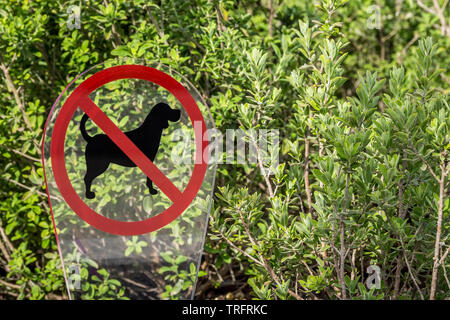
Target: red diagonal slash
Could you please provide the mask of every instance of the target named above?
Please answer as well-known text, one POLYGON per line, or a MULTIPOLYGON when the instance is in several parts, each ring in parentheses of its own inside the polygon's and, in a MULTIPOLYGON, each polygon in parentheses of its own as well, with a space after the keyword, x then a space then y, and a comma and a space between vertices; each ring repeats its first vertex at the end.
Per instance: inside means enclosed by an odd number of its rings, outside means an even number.
POLYGON ((182 198, 182 193, 157 167, 114 123, 107 116, 89 97, 84 97, 79 100, 78 105, 89 117, 93 121, 97 124, 110 139, 140 168, 147 177, 151 179, 168 198, 174 203, 182 198))

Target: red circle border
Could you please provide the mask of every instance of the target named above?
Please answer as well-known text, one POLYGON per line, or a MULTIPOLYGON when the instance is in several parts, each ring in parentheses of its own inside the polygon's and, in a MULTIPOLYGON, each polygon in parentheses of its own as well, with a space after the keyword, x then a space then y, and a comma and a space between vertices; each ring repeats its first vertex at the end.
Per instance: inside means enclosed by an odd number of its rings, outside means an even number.
POLYGON ((206 125, 201 112, 195 100, 186 88, 168 74, 153 68, 141 65, 122 65, 108 68, 94 74, 79 85, 70 95, 62 107, 56 119, 51 141, 50 152, 52 167, 56 184, 66 202, 79 217, 90 225, 102 231, 112 234, 126 236, 143 234, 155 231, 172 222, 184 212, 194 199, 200 189, 207 171, 207 160, 202 157, 209 141, 203 141, 203 134, 206 130, 206 125), (122 221, 107 218, 99 214, 85 204, 75 191, 68 176, 65 163, 64 148, 67 128, 78 106, 78 101, 100 87, 110 82, 129 78, 149 81, 164 88, 177 98, 187 112, 191 122, 201 121, 201 134, 195 133, 196 153, 196 159, 191 179, 182 194, 182 200, 174 203, 168 208, 156 216, 145 220, 132 222, 122 221))

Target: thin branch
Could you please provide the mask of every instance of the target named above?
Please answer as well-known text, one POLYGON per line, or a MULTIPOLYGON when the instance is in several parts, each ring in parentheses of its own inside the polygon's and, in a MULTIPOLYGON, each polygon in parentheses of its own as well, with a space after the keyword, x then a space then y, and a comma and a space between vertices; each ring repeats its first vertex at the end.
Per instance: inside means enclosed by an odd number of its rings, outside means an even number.
MULTIPOLYGON (((116 48, 122 43, 120 35, 117 31, 114 23, 112 23, 111 26, 111 32, 115 39, 117 43, 116 44, 113 40, 112 43, 114 48, 116 48)), ((105 7, 108 7, 109 5, 108 1, 104 0, 103 2, 105 7)))
MULTIPOLYGON (((21 183, 14 180, 2 177, 1 178, 9 182, 21 187, 30 191, 36 192, 39 195, 45 198, 49 197, 47 195, 47 194, 40 191, 36 190, 33 188, 25 185, 21 183)), ((62 199, 58 197, 50 195, 50 197, 56 200, 61 201, 62 201, 62 199)))
POLYGON ((450 282, 447 276, 447 271, 445 265, 446 264, 441 264, 444 272, 443 274, 447 284, 448 288, 450 289, 450 282))
POLYGON ((46 296, 47 298, 55 300, 65 300, 68 298, 64 295, 59 295, 52 293, 48 293, 46 296))
MULTIPOLYGON (((280 279, 273 269, 271 268, 269 263, 259 251, 258 255, 260 259, 260 265, 262 265, 270 275, 276 283, 281 284, 281 280, 280 279)), ((256 242, 251 234, 248 226, 243 217, 242 211, 238 207, 238 212, 239 212, 241 219, 242 224, 243 222, 244 229, 248 237, 253 245, 257 247, 261 246, 256 242)), ((305 300, 301 297, 296 293, 290 289, 288 289, 288 293, 294 297, 298 300, 305 300)))
MULTIPOLYGON (((150 8, 147 6, 145 6, 145 8, 149 15, 150 19, 154 25, 157 31, 157 32, 161 39, 165 38, 164 37, 164 32, 160 27, 157 20, 155 18, 152 13, 150 8)), ((167 44, 167 42, 168 41, 164 40, 165 44, 167 44)))
MULTIPOLYGON (((12 80, 9 73, 9 67, 6 66, 2 55, 0 53, 0 68, 2 71, 5 77, 5 81, 9 90, 12 92, 17 105, 21 111, 23 119, 26 125, 32 134, 34 130, 32 126, 26 113, 26 111, 24 105, 21 100, 19 94, 19 89, 16 88, 13 81, 12 80)), ((38 142, 34 137, 32 141, 36 148, 36 150, 40 155, 41 150, 38 142)))
POLYGON ((149 289, 149 286, 143 284, 135 281, 129 278, 124 277, 120 278, 124 281, 129 283, 135 286, 139 287, 143 289, 149 289))
POLYGON ((7 261, 6 260, 5 268, 8 273, 10 270, 8 263, 9 263, 10 259, 10 257, 8 252, 2 241, 0 241, 0 250, 3 254, 3 255, 7 261))
POLYGON ((444 253, 439 261, 439 265, 443 264, 443 263, 445 259, 449 253, 450 251, 450 247, 448 248, 447 249, 445 253, 444 253))
POLYGON ((398 57, 397 59, 397 63, 400 64, 402 64, 403 60, 407 53, 407 50, 421 37, 417 34, 419 33, 414 33, 414 35, 412 39, 407 43, 405 47, 402 48, 401 53, 398 57))
POLYGON ((425 158, 419 153, 409 137, 408 136, 409 145, 410 143, 410 148, 412 149, 416 156, 418 156, 421 161, 426 165, 429 171, 438 183, 440 183, 440 178, 436 175, 431 166, 425 158))
MULTIPOLYGON (((436 236, 435 241, 433 262, 432 280, 430 292, 430 300, 434 300, 437 288, 437 285, 440 262, 439 257, 440 246, 442 226, 443 215, 443 211, 445 192, 444 188, 446 176, 445 164, 441 164, 441 178, 439 182, 440 191, 439 194, 439 200, 437 216, 436 236)), ((445 150, 444 155, 445 157, 445 150)))
POLYGON ((421 0, 417 0, 417 4, 423 9, 429 13, 434 15, 435 13, 432 9, 428 7, 424 4, 423 4, 421 0))
POLYGON ((444 15, 444 11, 448 3, 448 0, 446 0, 442 8, 440 7, 438 2, 437 0, 433 0, 433 3, 435 11, 436 16, 439 18, 441 25, 441 31, 442 35, 446 36, 448 31, 449 33, 448 35, 450 36, 450 32, 447 29, 447 25, 446 20, 444 15))
POLYGON ((13 245, 12 244, 9 240, 2 226, 0 226, 0 234, 4 241, 11 253, 15 250, 13 245))
MULTIPOLYGON (((339 253, 340 257, 339 268, 339 280, 341 287, 342 297, 345 301, 347 297, 346 293, 345 274, 345 260, 348 250, 346 253, 345 234, 345 227, 344 218, 340 212, 339 217, 340 243, 340 248, 339 253)), ((344 214, 347 214, 348 205, 349 201, 349 190, 350 174, 350 170, 346 174, 346 182, 344 196, 344 214)))
MULTIPOLYGON (((398 184, 398 216, 402 219, 404 219, 406 214, 406 210, 403 205, 404 190, 406 186, 406 182, 404 180, 407 163, 406 160, 406 155, 407 154, 403 153, 403 157, 401 171, 401 178, 398 184)), ((403 257, 399 256, 397 258, 396 270, 395 275, 393 300, 397 300, 399 294, 401 278, 402 258, 403 257)))
POLYGON ((269 14, 268 25, 269 37, 272 37, 273 33, 273 21, 275 14, 275 10, 274 5, 275 7, 274 1, 276 0, 269 0, 268 7, 269 5, 269 14))
POLYGON ((237 210, 239 214, 241 222, 242 222, 244 229, 249 239, 253 246, 258 247, 260 247, 259 243, 256 242, 251 234, 249 229, 248 224, 244 219, 243 214, 241 208, 238 208, 237 210))
POLYGON ((414 276, 412 272, 411 267, 406 256, 406 254, 404 250, 403 252, 404 259, 405 261, 407 266, 408 272, 410 275, 412 279, 414 284, 420 295, 422 300, 424 300, 424 297, 417 282, 417 281, 414 276))
POLYGON ((425 10, 427 12, 437 17, 440 21, 441 27, 441 31, 442 35, 445 35, 450 36, 450 28, 447 27, 447 23, 446 22, 444 13, 447 6, 449 2, 449 0, 445 0, 445 1, 442 7, 440 6, 438 1, 437 0, 433 0, 433 9, 425 5, 421 0, 417 0, 417 2, 418 6, 425 10))
MULTIPOLYGON (((259 260, 248 254, 246 252, 239 248, 227 238, 224 234, 219 231, 219 233, 222 237, 225 240, 234 248, 247 257, 265 269, 276 283, 280 285, 282 282, 279 277, 271 267, 269 263, 260 252, 258 252, 259 260)), ((241 208, 237 208, 246 234, 253 246, 260 247, 260 246, 257 242, 253 237, 250 232, 248 225, 243 217, 242 213, 241 208)), ((288 288, 288 293, 292 296, 298 300, 305 300, 295 292, 288 288)))
POLYGON ((403 256, 407 266, 408 272, 412 279, 415 286, 419 293, 422 300, 424 300, 424 297, 422 293, 418 283, 413 273, 410 265, 408 260, 406 256, 406 249, 404 244, 403 239, 400 233, 394 225, 391 220, 389 216, 390 215, 386 213, 386 217, 392 229, 400 241, 402 248, 402 250, 403 256))
POLYGON ((261 262, 238 247, 222 233, 219 230, 219 235, 232 247, 251 260, 257 264, 263 267, 265 266, 261 263, 261 262))
MULTIPOLYGON (((312 198, 309 179, 309 167, 310 159, 309 161, 310 151, 310 143, 309 139, 310 133, 310 127, 311 126, 307 125, 305 137, 304 164, 304 174, 305 190, 307 199, 308 207, 308 213, 312 213, 312 198)), ((311 112, 310 113, 309 117, 311 118, 312 117, 311 112)))
POLYGON ((22 152, 6 146, 2 145, 1 147, 8 150, 9 151, 13 152, 23 157, 33 161, 36 162, 41 162, 41 159, 34 157, 22 152))
POLYGON ((8 287, 15 289, 19 289, 17 290, 21 289, 21 286, 14 284, 13 284, 9 282, 3 281, 5 280, 0 279, 0 284, 1 284, 8 287))

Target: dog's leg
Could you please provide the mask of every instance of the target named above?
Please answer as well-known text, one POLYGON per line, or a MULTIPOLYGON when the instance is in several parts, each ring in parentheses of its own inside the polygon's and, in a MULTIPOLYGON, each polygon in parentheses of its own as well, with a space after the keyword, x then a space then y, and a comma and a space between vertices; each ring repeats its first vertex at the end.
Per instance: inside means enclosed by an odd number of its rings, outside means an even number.
POLYGON ((157 194, 157 190, 153 188, 152 180, 150 180, 147 176, 147 180, 146 185, 148 186, 150 194, 154 195, 157 194))
POLYGON ((86 174, 84 178, 86 193, 85 191, 86 198, 91 199, 95 198, 95 193, 91 191, 91 188, 92 182, 95 177, 89 176, 91 175, 86 174))
POLYGON ((95 193, 91 191, 91 186, 94 179, 98 176, 106 171, 110 163, 106 163, 102 161, 95 161, 95 159, 92 159, 88 157, 86 157, 87 170, 84 179, 86 191, 85 196, 86 194, 86 198, 91 199, 95 198, 95 193))

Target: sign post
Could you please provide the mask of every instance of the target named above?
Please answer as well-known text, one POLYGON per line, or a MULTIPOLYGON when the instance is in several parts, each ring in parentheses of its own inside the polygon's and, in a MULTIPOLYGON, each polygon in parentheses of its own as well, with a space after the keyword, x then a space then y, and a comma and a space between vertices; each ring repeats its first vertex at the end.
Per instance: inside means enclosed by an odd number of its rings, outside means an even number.
POLYGON ((186 299, 193 298, 206 230, 214 182, 215 164, 208 160, 208 129, 214 129, 213 121, 204 101, 188 81, 165 66, 152 67, 136 64, 115 65, 110 63, 90 69, 76 78, 57 99, 47 120, 43 142, 43 160, 48 196, 60 254, 70 298, 81 299, 186 299), (175 138, 181 135, 193 138, 184 140, 192 143, 180 143, 175 138))

